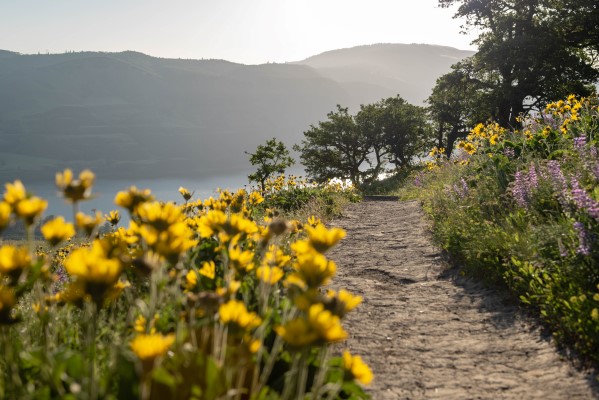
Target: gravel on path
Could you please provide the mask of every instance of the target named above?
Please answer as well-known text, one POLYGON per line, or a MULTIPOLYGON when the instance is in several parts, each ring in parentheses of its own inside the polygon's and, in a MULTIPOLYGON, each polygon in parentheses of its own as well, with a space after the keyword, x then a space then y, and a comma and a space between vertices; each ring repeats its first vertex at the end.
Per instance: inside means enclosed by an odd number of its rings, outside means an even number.
POLYGON ((599 399, 595 375, 578 371, 558 353, 547 336, 543 335, 536 322, 519 312, 517 307, 482 285, 461 277, 453 270, 448 270, 440 250, 433 245, 419 204, 414 202, 366 201, 351 205, 333 225, 346 229, 347 237, 328 254, 339 266, 334 286, 362 296, 365 300, 347 319, 345 325, 351 336, 344 345, 354 353, 361 355, 374 371, 375 379, 367 390, 374 400, 401 399, 599 399))

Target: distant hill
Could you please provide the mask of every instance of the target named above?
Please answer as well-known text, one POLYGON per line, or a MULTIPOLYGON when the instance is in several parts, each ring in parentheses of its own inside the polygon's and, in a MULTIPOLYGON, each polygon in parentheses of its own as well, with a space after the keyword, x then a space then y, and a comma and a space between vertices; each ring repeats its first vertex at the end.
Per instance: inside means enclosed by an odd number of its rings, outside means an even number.
POLYGON ((450 47, 422 44, 376 44, 329 51, 296 63, 309 66, 315 69, 322 75, 338 82, 348 93, 353 99, 361 104, 379 100, 383 96, 393 96, 399 93, 403 98, 416 105, 421 105, 428 96, 435 83, 437 78, 449 71, 451 66, 461 60, 474 54, 474 51, 460 50, 450 47))
POLYGON ((68 166, 76 169, 91 168, 102 178, 133 179, 167 177, 195 177, 248 170, 249 166, 244 150, 250 151, 274 135, 289 145, 299 142, 309 125, 324 119, 337 103, 352 107, 397 94, 418 104, 427 96, 437 77, 448 70, 451 64, 470 53, 444 47, 417 45, 376 45, 329 52, 295 63, 248 66, 220 60, 193 60, 161 59, 134 52, 110 53, 85 52, 54 55, 26 55, 0 50, 0 180, 4 181, 20 177, 31 179, 50 179, 57 170, 68 166))

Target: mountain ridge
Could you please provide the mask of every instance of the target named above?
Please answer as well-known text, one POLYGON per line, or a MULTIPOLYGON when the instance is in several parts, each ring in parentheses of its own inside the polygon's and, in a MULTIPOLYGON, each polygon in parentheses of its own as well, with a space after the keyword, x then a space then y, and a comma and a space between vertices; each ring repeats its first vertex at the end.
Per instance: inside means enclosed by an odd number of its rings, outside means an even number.
POLYGON ((412 102, 421 102, 428 94, 440 72, 450 70, 445 53, 463 55, 463 51, 431 45, 424 47, 431 55, 413 58, 408 51, 423 45, 387 45, 367 46, 371 54, 367 61, 361 53, 366 46, 329 51, 298 62, 247 65, 221 60, 194 60, 159 58, 132 51, 25 55, 0 49, 0 179, 9 180, 21 177, 32 179, 48 179, 56 171, 66 167, 93 169, 100 177, 122 179, 161 177, 194 177, 251 170, 243 151, 252 151, 268 138, 277 137, 288 145, 299 142, 310 125, 326 119, 326 114, 338 104, 357 110, 360 105, 398 94, 412 102), (431 61, 438 67, 423 69, 429 74, 418 79, 405 67, 431 61), (316 65, 324 56, 328 61, 328 68, 316 65), (403 55, 393 54, 402 49, 403 55), (346 62, 354 58, 358 63, 346 62))

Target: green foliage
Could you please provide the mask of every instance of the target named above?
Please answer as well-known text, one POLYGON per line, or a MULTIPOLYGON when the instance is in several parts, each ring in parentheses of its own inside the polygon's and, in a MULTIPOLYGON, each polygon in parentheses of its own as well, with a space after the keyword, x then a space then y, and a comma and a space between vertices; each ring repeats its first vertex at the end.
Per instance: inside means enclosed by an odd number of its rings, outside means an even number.
POLYGON ((304 133, 305 138, 300 146, 296 145, 295 150, 301 152, 301 159, 309 176, 321 183, 333 179, 349 180, 355 187, 360 188, 377 180, 388 164, 393 164, 396 170, 408 167, 412 164, 414 158, 423 154, 430 144, 431 132, 424 109, 410 104, 398 96, 382 100, 376 103, 361 106, 360 111, 354 116, 350 115, 347 108, 338 107, 336 112, 329 112, 327 121, 319 122, 318 126, 312 125, 310 129, 304 133))
POLYGON ((499 1, 459 0, 438 0, 441 7, 459 6, 455 16, 466 19, 466 27, 480 33, 475 42, 479 50, 472 58, 479 86, 477 97, 482 100, 475 108, 483 111, 505 128, 518 126, 517 118, 545 103, 571 94, 588 95, 599 74, 593 55, 597 50, 596 40, 599 30, 597 11, 595 2, 584 0, 561 1, 547 0, 534 1, 522 0, 499 1))
POLYGON ((491 116, 485 111, 490 108, 481 104, 484 100, 480 93, 484 86, 482 79, 474 64, 473 59, 469 58, 452 66, 452 71, 438 78, 430 96, 426 101, 429 105, 428 112, 435 126, 437 147, 445 149, 445 154, 451 155, 455 144, 458 139, 466 136, 470 128, 476 124, 485 120, 491 116))
POLYGON ((450 162, 441 160, 437 165, 429 164, 430 172, 414 173, 413 182, 402 191, 403 197, 420 198, 433 222, 435 238, 464 269, 465 273, 506 288, 524 303, 538 312, 561 344, 572 346, 586 359, 599 363, 599 149, 597 141, 599 112, 596 100, 578 100, 571 96, 568 100, 550 104, 536 119, 525 118, 523 131, 503 131, 494 125, 477 127, 467 138, 475 150, 471 157, 463 151, 457 160, 450 162))
MULTIPOLYGON (((369 398, 354 381, 366 384, 373 378, 369 368, 357 356, 344 353, 343 363, 330 362, 331 345, 348 337, 340 322, 362 299, 346 292, 324 291, 323 286, 335 275, 335 265, 323 254, 346 235, 340 228, 326 229, 319 218, 339 213, 340 202, 354 195, 353 189, 334 184, 319 187, 281 178, 267 185, 266 198, 259 191, 220 191, 218 198, 196 199, 183 187, 179 190, 186 203, 179 205, 155 201, 149 191, 132 187, 116 196, 115 202, 129 212, 130 224, 99 236, 94 228, 86 241, 72 241, 74 228, 57 242, 51 241, 61 227, 41 228, 47 243, 34 249, 33 235, 16 245, 0 245, 0 382, 0 398, 67 399, 216 399, 369 398), (294 220, 275 219, 267 207, 277 207, 294 220), (322 261, 318 269, 313 268, 316 257, 322 261), (323 207, 318 210, 311 206, 315 201, 323 207), (328 308, 332 303, 346 306, 328 308)), ((0 205, 0 230, 22 218, 30 232, 44 209, 40 207, 35 219, 24 213, 28 193, 21 183, 8 184, 0 205)), ((83 173, 75 180, 68 169, 57 178, 63 195, 74 192, 92 172, 83 173)))
POLYGON ((294 150, 302 152, 300 157, 308 175, 320 183, 336 178, 344 180, 349 179, 356 188, 373 173, 369 170, 365 171, 359 169, 367 163, 371 147, 370 139, 361 131, 357 127, 353 116, 349 114, 348 109, 337 105, 337 111, 329 112, 327 121, 319 122, 317 126, 312 125, 310 129, 304 132, 305 139, 300 146, 295 145, 294 150))
POLYGON ((260 185, 260 189, 264 192, 266 181, 276 174, 284 174, 286 169, 295 163, 294 159, 289 155, 289 151, 286 147, 283 142, 279 141, 275 138, 269 140, 263 145, 259 145, 254 153, 247 153, 250 157, 249 162, 253 165, 258 167, 256 172, 248 176, 249 182, 256 182, 260 185))
POLYGON ((269 212, 289 216, 301 216, 305 219, 311 216, 326 220, 339 216, 346 203, 359 201, 360 197, 353 187, 339 183, 330 182, 326 184, 314 184, 293 175, 287 176, 282 175, 266 182, 266 189, 263 193, 264 197, 263 208, 269 212))

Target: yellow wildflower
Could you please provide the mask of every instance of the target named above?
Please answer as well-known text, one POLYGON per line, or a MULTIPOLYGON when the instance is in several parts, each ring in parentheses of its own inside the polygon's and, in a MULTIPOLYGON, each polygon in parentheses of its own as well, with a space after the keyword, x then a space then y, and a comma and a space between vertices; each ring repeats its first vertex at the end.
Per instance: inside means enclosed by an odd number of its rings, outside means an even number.
POLYGON ((464 143, 462 147, 462 149, 471 155, 475 153, 476 152, 476 148, 472 143, 468 142, 462 142, 464 143))
POLYGON ((91 190, 95 180, 95 174, 89 170, 85 170, 81 171, 77 180, 73 180, 73 172, 69 169, 65 169, 63 173, 56 173, 56 184, 58 188, 62 193, 65 198, 72 202, 76 202, 88 199, 91 197, 91 190))
POLYGON ((35 219, 39 217, 44 211, 47 207, 47 201, 37 197, 32 197, 21 200, 17 203, 15 209, 15 213, 24 220, 25 224, 30 225, 34 223, 35 219))
POLYGON ((317 251, 321 253, 325 252, 330 248, 334 246, 338 241, 344 238, 346 234, 344 230, 339 228, 334 228, 328 229, 322 224, 315 227, 307 227, 306 230, 309 240, 311 246, 317 251))
POLYGON ((201 267, 199 271, 200 275, 202 275, 212 280, 215 278, 216 267, 214 261, 210 261, 208 262, 204 262, 201 267))
POLYGON ((282 278, 284 274, 282 268, 274 267, 262 266, 256 269, 256 276, 262 281, 268 284, 272 285, 278 282, 282 278))
POLYGON ((184 217, 181 209, 172 203, 149 202, 145 202, 137 207, 136 212, 142 223, 150 225, 160 232, 166 230, 173 224, 183 221, 184 217))
POLYGON ((193 270, 190 270, 186 275, 185 277, 186 283, 185 287, 186 291, 190 291, 194 289, 196 286, 198 281, 198 277, 197 273, 193 270))
POLYGON ((250 205, 255 206, 263 202, 264 200, 263 196, 258 192, 256 190, 249 195, 249 199, 248 200, 250 205))
POLYGON ((146 330, 146 326, 147 322, 146 318, 142 315, 139 315, 136 319, 134 323, 134 331, 140 333, 144 333, 146 330))
POLYGON ((290 345, 296 347, 301 347, 313 344, 318 340, 318 333, 312 330, 308 322, 305 318, 297 318, 288 322, 283 326, 276 326, 274 329, 276 333, 280 336, 290 345))
POLYGON ((328 284, 329 280, 336 273, 336 264, 321 254, 314 251, 298 254, 297 260, 294 264, 295 273, 291 275, 301 279, 308 287, 313 288, 328 284))
POLYGON ((288 343, 293 346, 303 346, 313 344, 317 342, 330 343, 340 341, 347 338, 347 334, 341 325, 340 318, 324 308, 323 304, 318 303, 310 306, 307 317, 301 316, 288 322, 283 326, 275 327, 275 331, 288 343))
POLYGON ((219 234, 219 239, 223 242, 227 242, 237 235, 242 234, 252 234, 258 231, 257 225, 252 221, 243 217, 242 215, 234 214, 228 218, 224 212, 219 210, 211 210, 200 218, 198 222, 198 230, 201 237, 206 238, 219 234))
POLYGON ((141 361, 145 362, 152 361, 159 357, 164 355, 173 344, 175 341, 175 336, 172 334, 167 335, 157 334, 141 334, 134 338, 130 345, 132 350, 141 361))
POLYGON ((106 294, 106 300, 111 301, 113 301, 117 299, 125 289, 131 287, 131 283, 128 281, 119 280, 110 288, 108 290, 106 294))
POLYGON ((10 276, 14 280, 18 279, 24 269, 30 267, 32 259, 26 247, 18 247, 7 245, 0 247, 0 273, 10 276))
POLYGON ((329 289, 328 296, 332 303, 332 311, 337 315, 341 317, 345 316, 349 312, 356 308, 363 300, 361 296, 354 296, 349 292, 343 289, 338 292, 329 289))
POLYGON ((112 210, 108 214, 104 216, 105 220, 111 224, 113 226, 117 225, 119 223, 121 216, 120 218, 120 214, 118 210, 112 210))
POLYGON ((360 356, 352 356, 346 349, 343 353, 343 357, 344 369, 350 374, 352 378, 365 385, 367 385, 371 382, 373 378, 373 374, 368 365, 363 362, 360 356))
POLYGON ((320 338, 327 342, 334 342, 343 340, 347 338, 347 332, 345 332, 341 324, 340 318, 324 308, 324 304, 313 304, 308 311, 308 320, 311 326, 318 334, 320 338))
POLYGON ((0 201, 0 231, 1 231, 9 225, 10 221, 11 212, 11 208, 9 204, 5 202, 0 201))
POLYGON ((238 246, 231 246, 228 253, 229 257, 229 265, 237 271, 250 271, 254 269, 254 265, 253 261, 254 257, 254 252, 247 250, 243 250, 238 246))
POLYGON ((194 233, 185 222, 180 221, 169 226, 163 232, 149 225, 142 225, 139 229, 139 234, 155 252, 166 258, 169 262, 176 263, 184 252, 198 244, 197 240, 193 239, 194 233))
POLYGON ((291 260, 291 257, 287 255, 279 248, 274 245, 270 245, 268 250, 265 254, 263 260, 263 264, 269 266, 275 266, 281 268, 286 267, 291 260))
POLYGON ((313 215, 312 215, 308 218, 307 223, 312 227, 317 227, 317 226, 322 224, 321 220, 313 215))
POLYGON ((23 200, 27 197, 26 189, 20 180, 16 180, 13 184, 9 183, 5 184, 4 201, 12 207, 15 208, 16 204, 23 200))
POLYGON ((14 321, 11 314, 14 307, 16 306, 17 300, 13 289, 0 285, 0 324, 8 324, 14 321))
POLYGON ((149 189, 139 190, 136 186, 132 186, 126 191, 122 191, 117 193, 114 200, 115 204, 122 207, 126 209, 130 212, 132 212, 141 204, 150 201, 154 199, 149 189))
POLYGON ((77 227, 82 230, 83 230, 89 237, 92 233, 100 223, 102 220, 102 215, 98 210, 95 215, 96 216, 91 216, 87 215, 82 212, 77 212, 75 218, 75 222, 77 227))
POLYGON ((43 235, 46 240, 50 245, 55 246, 61 242, 69 239, 75 235, 75 230, 73 224, 65 222, 64 217, 58 217, 46 223, 41 227, 41 231, 43 235))
POLYGON ((117 281, 121 274, 122 270, 122 263, 117 259, 108 257, 109 246, 107 242, 100 240, 95 240, 90 248, 81 248, 72 252, 64 262, 65 268, 70 275, 76 277, 78 282, 84 283, 84 290, 91 295, 96 302, 102 301, 106 293, 117 281))
POLYGON ((251 330, 257 328, 262 322, 261 318, 254 312, 248 312, 244 303, 237 300, 231 300, 219 307, 219 315, 220 321, 224 324, 234 324, 240 328, 247 330, 251 330))
POLYGON ((193 194, 189 192, 190 191, 182 186, 180 186, 178 190, 178 191, 182 196, 186 202, 190 200, 192 198, 193 194))
POLYGON ((227 217, 225 213, 219 210, 211 210, 206 214, 202 216, 198 222, 198 230, 202 238, 206 238, 214 236, 219 229, 226 223, 227 217))

